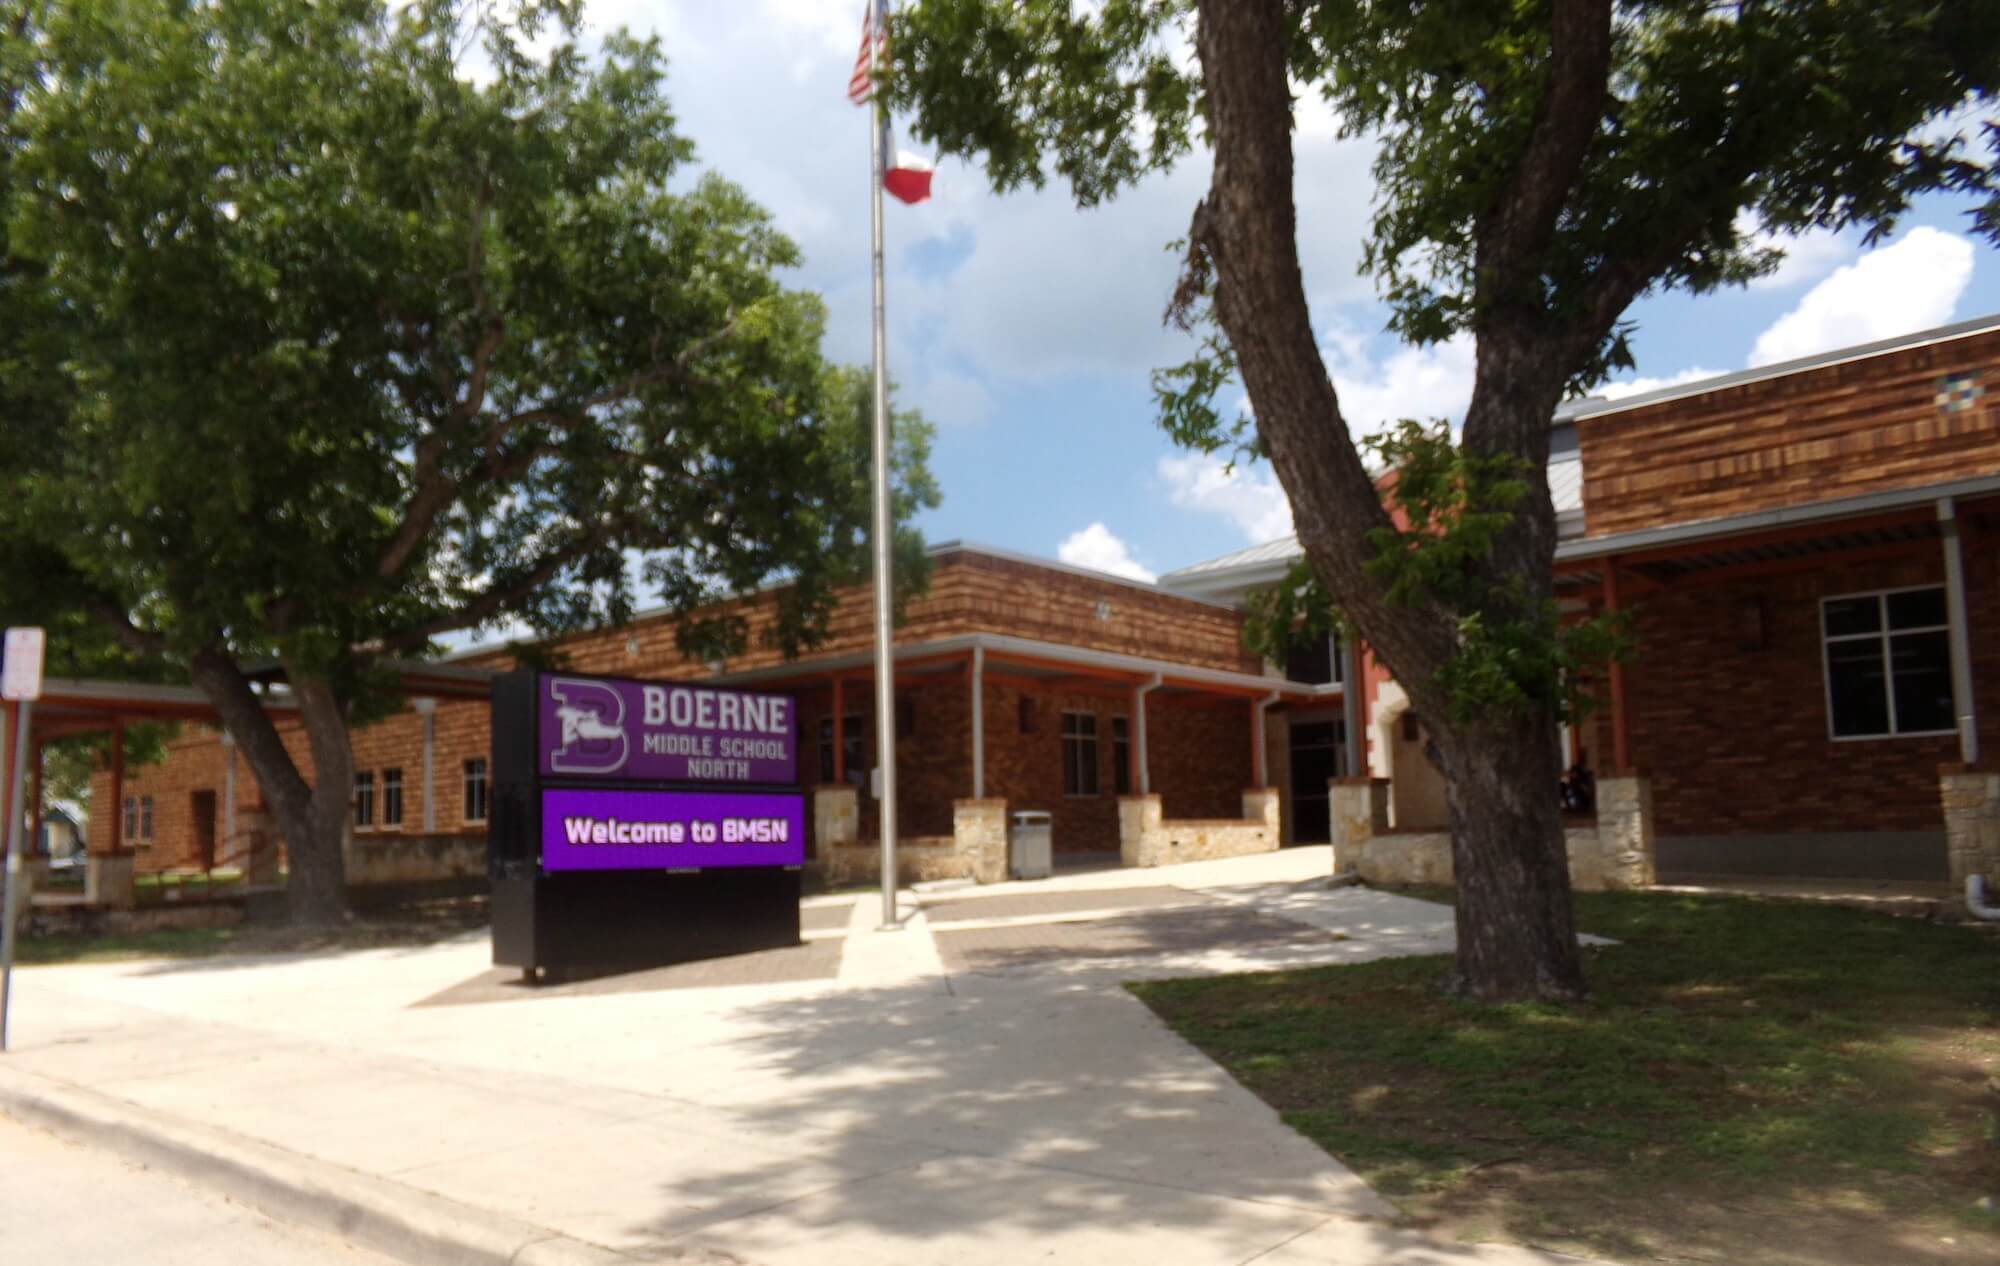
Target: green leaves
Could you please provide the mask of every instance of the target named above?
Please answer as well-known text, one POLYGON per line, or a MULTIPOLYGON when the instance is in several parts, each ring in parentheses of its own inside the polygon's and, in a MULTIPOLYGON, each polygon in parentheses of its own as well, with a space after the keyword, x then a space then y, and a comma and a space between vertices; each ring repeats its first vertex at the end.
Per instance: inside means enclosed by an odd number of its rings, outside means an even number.
MULTIPOLYGON (((218 643, 241 655, 272 655, 366 695, 370 660, 422 651, 440 634, 521 620, 552 632, 628 615, 643 594, 681 610, 778 579, 797 580, 800 608, 780 636, 808 637, 836 579, 852 576, 865 553, 867 440, 852 424, 854 376, 823 361, 824 305, 779 281, 799 252, 742 190, 714 173, 686 179, 693 144, 676 129, 658 43, 616 33, 593 55, 577 46, 576 4, 531 2, 512 14, 450 0, 344 0, 156 7, 113 0, 24 0, 24 37, 0 51, 0 84, 20 106, 0 119, 0 401, 14 459, 0 471, 0 597, 46 592, 94 604, 171 658, 218 643)), ((908 418, 898 468, 905 513, 936 502, 921 419, 908 418)))

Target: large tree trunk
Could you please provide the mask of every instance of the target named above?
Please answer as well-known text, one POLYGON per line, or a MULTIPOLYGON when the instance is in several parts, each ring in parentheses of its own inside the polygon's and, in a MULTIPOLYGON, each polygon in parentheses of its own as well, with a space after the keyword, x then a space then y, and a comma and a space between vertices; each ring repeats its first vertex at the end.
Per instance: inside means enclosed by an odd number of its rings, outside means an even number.
POLYGON ((1445 772, 1458 896, 1455 919, 1458 948, 1451 986, 1455 992, 1484 999, 1574 999, 1586 989, 1574 929, 1566 845, 1557 792, 1561 766, 1552 719, 1543 718, 1502 731, 1459 734, 1433 726, 1433 742, 1445 772))
MULTIPOLYGON (((1293 508, 1299 538, 1309 561, 1350 622, 1402 684, 1430 726, 1447 780, 1459 894, 1456 990, 1485 999, 1577 997, 1583 992, 1559 813, 1553 703, 1534 705, 1523 716, 1459 726, 1437 676, 1459 653, 1462 613, 1433 600, 1393 604, 1367 570, 1369 533, 1392 526, 1380 493, 1358 457, 1315 340, 1299 265, 1292 157, 1293 106, 1286 62, 1287 18, 1278 0, 1202 0, 1197 38, 1215 158, 1211 188, 1190 228, 1190 270, 1213 269, 1214 306, 1255 406, 1257 428, 1293 508)), ((1564 381, 1558 350, 1539 339, 1530 319, 1480 329, 1478 374, 1463 436, 1468 447, 1487 453, 1512 453, 1529 466, 1530 493, 1483 568, 1501 607, 1488 615, 1517 619, 1552 594, 1554 518, 1546 487, 1547 428, 1564 381), (1510 599, 1501 582, 1518 583, 1510 599)))
POLYGON ((314 781, 307 784, 260 700, 230 655, 217 648, 195 654, 190 663, 192 679, 216 708, 252 773, 286 843, 289 872, 287 894, 292 922, 305 927, 337 923, 346 916, 344 849, 352 796, 353 762, 344 708, 329 684, 289 673, 313 759, 314 781))

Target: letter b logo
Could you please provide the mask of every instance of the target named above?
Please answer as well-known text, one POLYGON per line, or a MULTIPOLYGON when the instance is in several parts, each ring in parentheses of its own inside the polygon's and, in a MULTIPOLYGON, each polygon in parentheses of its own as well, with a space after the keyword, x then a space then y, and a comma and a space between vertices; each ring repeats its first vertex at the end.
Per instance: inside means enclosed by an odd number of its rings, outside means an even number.
POLYGON ((553 678, 547 680, 560 728, 560 744, 550 753, 550 771, 569 774, 611 774, 623 768, 630 752, 624 725, 625 703, 618 691, 605 683, 585 680, 553 678))

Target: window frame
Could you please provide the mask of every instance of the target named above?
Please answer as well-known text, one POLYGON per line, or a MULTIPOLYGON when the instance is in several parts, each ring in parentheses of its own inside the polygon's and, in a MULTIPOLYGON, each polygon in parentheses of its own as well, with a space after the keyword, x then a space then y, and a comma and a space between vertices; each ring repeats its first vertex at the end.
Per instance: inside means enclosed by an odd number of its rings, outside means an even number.
POLYGON ((150 795, 140 795, 139 800, 139 833, 137 837, 150 845, 155 838, 154 797, 150 795))
POLYGON ((1059 742, 1061 746, 1064 788, 1063 794, 1066 799, 1094 799, 1102 797, 1101 754, 1099 749, 1098 716, 1094 711, 1063 709, 1059 715, 1059 742), (1089 773, 1089 790, 1070 790, 1072 767, 1071 744, 1081 749, 1088 744, 1088 762, 1086 766, 1080 753, 1074 770, 1080 774, 1086 767, 1089 773), (1089 734, 1072 733, 1070 727, 1072 720, 1089 722, 1089 734))
MULTIPOLYGON (((1950 659, 1953 636, 1948 586, 1943 581, 1826 595, 1819 599, 1819 638, 1821 653, 1821 672, 1826 731, 1829 741, 1839 743, 1946 737, 1957 736, 1958 727, 1930 730, 1901 730, 1895 697, 1895 678, 1891 644, 1894 636, 1943 632, 1946 638, 1946 672, 1951 673, 1950 659), (1884 732, 1842 735, 1835 732, 1835 716, 1829 648, 1836 642, 1856 642, 1873 639, 1880 643, 1884 676, 1883 685, 1890 729, 1884 732), (1891 595, 1938 590, 1945 598, 1945 623, 1894 629, 1890 628, 1887 601, 1891 595), (1827 612, 1828 604, 1870 597, 1877 602, 1880 625, 1874 632, 1835 635, 1828 633, 1827 612)), ((1957 689, 1953 681, 1954 714, 1956 710, 1957 689)))
POLYGON ((483 824, 489 821, 491 810, 490 764, 486 757, 464 759, 461 768, 462 806, 462 822, 466 824, 483 824), (473 786, 478 785, 478 815, 473 814, 473 786))
POLYGON ((402 828, 404 817, 404 783, 402 767, 384 767, 380 772, 380 827, 385 828, 402 828))
POLYGON ((840 726, 835 724, 836 718, 829 713, 819 718, 816 733, 820 773, 819 784, 827 786, 858 786, 868 781, 868 750, 865 714, 857 710, 846 712, 840 726), (831 771, 834 742, 852 743, 843 756, 845 783, 834 782, 831 771))
POLYGON ((376 788, 375 772, 371 770, 357 770, 354 774, 354 790, 352 802, 354 829, 358 831, 374 830, 375 824, 376 788))

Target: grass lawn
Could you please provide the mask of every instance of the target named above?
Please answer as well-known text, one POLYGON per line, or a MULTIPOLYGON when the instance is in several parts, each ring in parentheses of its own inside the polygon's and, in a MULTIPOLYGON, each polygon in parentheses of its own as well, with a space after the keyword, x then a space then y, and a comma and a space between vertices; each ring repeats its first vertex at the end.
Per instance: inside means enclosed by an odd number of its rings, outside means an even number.
MULTIPOLYGON (((1825 905, 1638 893, 1577 895, 1579 925, 1621 944, 1587 951, 1593 1000, 1580 1006, 1483 1006, 1446 999, 1434 989, 1446 959, 1408 958, 1290 972, 1134 984, 1133 991, 1178 1031, 1417 1220, 1462 1238, 1512 1240, 1617 1260, 1890 1266, 2000 1260, 2000 935, 1825 905)), ((1412 894, 1449 901, 1448 890, 1412 894)))

